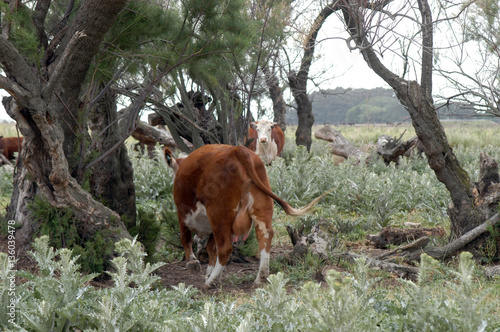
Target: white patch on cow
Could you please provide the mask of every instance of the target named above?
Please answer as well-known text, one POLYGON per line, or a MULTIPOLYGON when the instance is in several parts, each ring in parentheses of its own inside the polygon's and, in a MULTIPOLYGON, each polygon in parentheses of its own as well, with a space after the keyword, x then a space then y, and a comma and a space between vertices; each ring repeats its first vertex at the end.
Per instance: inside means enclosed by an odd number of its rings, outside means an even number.
POLYGON ((260 230, 263 234, 263 238, 266 239, 270 238, 269 237, 269 233, 268 231, 265 223, 256 219, 256 218, 252 216, 252 220, 255 220, 255 224, 257 229, 261 229, 260 230))
POLYGON ((216 280, 220 282, 221 276, 225 266, 224 266, 219 263, 219 259, 217 257, 217 260, 215 266, 211 272, 210 276, 206 282, 205 281, 206 286, 210 287, 213 286, 216 280))
POLYGON ((273 123, 267 120, 260 120, 256 125, 255 129, 258 137, 256 145, 256 153, 262 160, 266 164, 270 164, 277 156, 278 152, 278 148, 276 142, 272 140, 272 129, 273 123))
POLYGON ((207 270, 205 276, 205 280, 207 280, 213 271, 215 266, 213 265, 208 265, 207 270))
POLYGON ((254 199, 250 192, 248 194, 246 202, 246 206, 244 207, 246 211, 252 212, 253 209, 252 208, 254 203, 254 199))
POLYGON ((211 226, 207 215, 205 206, 201 202, 197 202, 197 206, 196 210, 186 216, 185 221, 186 226, 195 231, 198 236, 202 238, 209 236, 212 232, 211 226))
POLYGON ((264 248, 260 253, 260 264, 258 273, 255 282, 255 284, 260 284, 261 281, 269 276, 269 269, 270 253, 266 252, 264 248))

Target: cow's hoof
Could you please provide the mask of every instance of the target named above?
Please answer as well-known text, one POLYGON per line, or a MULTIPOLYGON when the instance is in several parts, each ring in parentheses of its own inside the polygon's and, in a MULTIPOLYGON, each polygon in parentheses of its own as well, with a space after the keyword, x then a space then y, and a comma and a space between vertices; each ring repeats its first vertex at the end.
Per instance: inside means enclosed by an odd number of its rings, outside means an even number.
POLYGON ((191 261, 186 263, 186 266, 189 271, 193 274, 197 274, 201 271, 201 267, 200 262, 196 260, 197 261, 191 261))

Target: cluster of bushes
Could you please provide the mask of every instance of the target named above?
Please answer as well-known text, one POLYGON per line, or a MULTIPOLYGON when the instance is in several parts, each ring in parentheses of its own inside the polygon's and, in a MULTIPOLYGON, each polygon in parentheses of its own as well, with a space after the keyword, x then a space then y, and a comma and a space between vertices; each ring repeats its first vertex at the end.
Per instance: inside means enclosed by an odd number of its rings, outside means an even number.
POLYGON ((448 269, 426 255, 422 257, 418 279, 414 282, 400 279, 398 290, 378 286, 379 279, 372 277, 364 259, 357 260, 351 276, 330 271, 324 285, 310 281, 297 290, 287 290, 287 278, 281 273, 270 276, 268 285, 257 290, 247 298, 203 298, 196 289, 181 284, 171 289, 155 289, 154 284, 159 278, 151 274, 163 264, 144 263, 145 254, 137 241, 123 240, 116 245, 119 256, 112 260, 113 272, 105 272, 113 279, 113 288, 92 288, 88 283, 95 275, 80 274, 77 259, 68 248, 56 250, 48 245, 48 237, 44 236, 35 240, 31 255, 41 272, 37 276, 24 271, 12 271, 6 253, 0 253, 0 301, 4 309, 10 303, 14 303, 14 318, 5 311, 0 311, 0 329, 22 331, 198 331, 323 331, 327 330, 348 331, 494 331, 500 328, 500 320, 485 300, 485 296, 494 294, 489 288, 478 291, 474 284, 476 269, 469 253, 461 254, 457 269, 448 269), (9 292, 9 278, 13 273, 27 282, 16 286, 15 295, 9 292))

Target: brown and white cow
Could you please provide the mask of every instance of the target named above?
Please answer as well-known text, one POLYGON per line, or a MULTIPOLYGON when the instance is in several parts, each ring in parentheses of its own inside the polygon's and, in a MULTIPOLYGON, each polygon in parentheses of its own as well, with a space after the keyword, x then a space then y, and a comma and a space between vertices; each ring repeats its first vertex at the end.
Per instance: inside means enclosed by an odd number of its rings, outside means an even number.
POLYGON ((175 159, 170 149, 164 148, 165 160, 175 173, 173 193, 178 215, 181 235, 181 242, 184 248, 187 268, 193 273, 200 270, 200 264, 192 250, 192 232, 203 238, 208 237, 207 250, 210 258, 205 277, 205 285, 210 287, 220 280, 222 272, 229 259, 232 249, 232 237, 247 234, 254 223, 260 252, 260 264, 255 284, 258 284, 269 276, 269 263, 271 243, 274 232, 272 227, 273 199, 290 215, 299 216, 307 214, 313 205, 323 197, 326 193, 312 201, 309 205, 301 209, 294 209, 286 202, 274 194, 271 190, 265 167, 262 161, 255 153, 244 147, 214 144, 204 146, 194 151, 185 158, 175 159))
POLYGON ((16 152, 20 152, 23 139, 23 137, 3 137, 1 138, 0 139, 0 151, 1 149, 3 155, 9 160, 13 160, 14 158, 14 153, 16 152))
POLYGON ((285 143, 285 137, 283 132, 277 123, 273 123, 267 120, 263 120, 250 123, 248 135, 249 139, 254 139, 248 146, 249 149, 256 152, 265 164, 269 165, 276 157, 280 155, 285 143))

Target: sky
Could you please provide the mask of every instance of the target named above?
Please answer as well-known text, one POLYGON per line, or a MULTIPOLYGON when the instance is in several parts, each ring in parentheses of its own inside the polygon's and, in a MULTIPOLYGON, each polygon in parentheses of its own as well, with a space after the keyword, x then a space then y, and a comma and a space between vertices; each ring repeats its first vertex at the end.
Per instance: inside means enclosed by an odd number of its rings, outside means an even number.
MULTIPOLYGON (((379 87, 390 88, 385 82, 368 67, 358 50, 350 51, 343 39, 346 35, 345 29, 335 14, 328 18, 321 29, 317 39, 319 42, 315 50, 315 56, 319 58, 313 62, 310 72, 313 76, 321 70, 327 69, 327 72, 321 76, 323 80, 320 82, 321 89, 333 89, 337 87, 348 88, 362 88, 369 89, 379 87)), ((400 61, 396 61, 396 59, 387 51, 382 59, 390 69, 396 72, 402 66, 400 61)), ((434 91, 440 90, 445 83, 441 81, 434 74, 434 91)), ((0 121, 5 120, 11 120, 0 103, 0 121)), ((315 90, 314 84, 310 82, 307 87, 311 92, 315 90)), ((404 30, 409 28, 400 23, 397 27, 404 30)), ((434 46, 439 45, 439 36, 436 36, 434 46)), ((0 89, 0 96, 7 95, 6 92, 0 89)), ((413 72, 418 72, 419 68, 413 68, 413 72)), ((408 34, 408 31, 402 31, 402 34, 408 34)), ((399 43, 396 39, 395 46, 399 43)))

